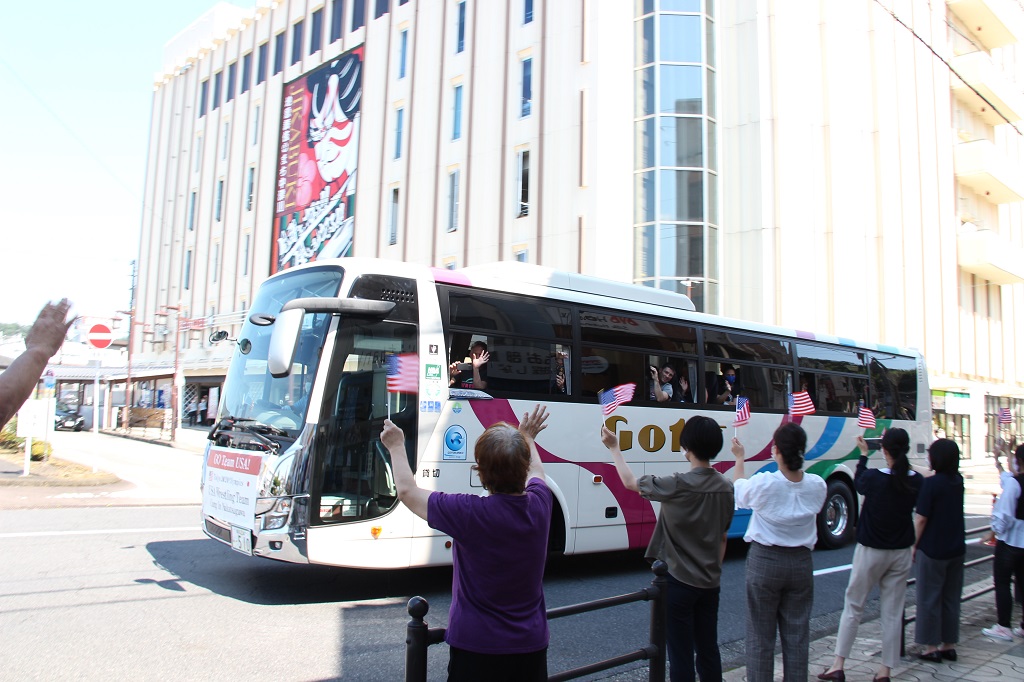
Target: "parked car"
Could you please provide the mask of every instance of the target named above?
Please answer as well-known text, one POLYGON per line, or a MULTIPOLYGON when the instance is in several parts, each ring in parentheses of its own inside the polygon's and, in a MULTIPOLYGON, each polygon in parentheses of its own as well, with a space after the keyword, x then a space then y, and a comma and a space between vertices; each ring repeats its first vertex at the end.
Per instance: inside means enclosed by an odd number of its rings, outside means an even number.
POLYGON ((73 409, 64 403, 58 402, 55 409, 55 417, 54 426, 56 430, 67 429, 75 431, 82 431, 85 423, 84 417, 80 415, 73 409))

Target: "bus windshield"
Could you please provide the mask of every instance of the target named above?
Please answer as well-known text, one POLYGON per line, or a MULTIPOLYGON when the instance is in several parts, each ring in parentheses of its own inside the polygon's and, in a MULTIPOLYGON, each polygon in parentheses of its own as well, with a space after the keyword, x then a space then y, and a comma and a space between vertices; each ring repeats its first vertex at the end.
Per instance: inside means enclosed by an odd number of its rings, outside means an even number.
MULTIPOLYGON (((287 377, 273 378, 268 370, 268 354, 273 325, 259 326, 248 320, 243 325, 225 383, 218 419, 229 419, 242 425, 251 427, 266 436, 295 440, 304 421, 313 380, 319 363, 324 342, 332 317, 325 313, 307 313, 304 318, 291 373, 287 377)), ((343 275, 339 269, 312 269, 270 280, 261 287, 251 307, 251 312, 267 315, 278 315, 284 303, 297 298, 337 296, 343 275)))

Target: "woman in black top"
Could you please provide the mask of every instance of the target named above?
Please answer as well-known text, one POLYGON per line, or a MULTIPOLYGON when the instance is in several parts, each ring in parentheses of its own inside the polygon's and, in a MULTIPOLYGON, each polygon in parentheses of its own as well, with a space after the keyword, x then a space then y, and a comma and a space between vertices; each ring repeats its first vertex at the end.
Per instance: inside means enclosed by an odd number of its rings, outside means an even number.
POLYGON ((923 481, 917 504, 915 522, 917 537, 914 554, 917 570, 917 612, 915 640, 925 648, 918 658, 930 661, 957 660, 955 645, 959 638, 959 622, 965 548, 964 499, 964 481, 958 472, 959 448, 951 439, 939 439, 932 443, 928 451, 930 468, 936 473, 923 481))
POLYGON ((899 663, 902 619, 907 577, 912 565, 912 548, 915 538, 912 516, 923 478, 911 469, 907 455, 910 446, 908 433, 898 427, 886 431, 882 438, 882 453, 888 467, 880 469, 871 469, 867 466, 869 454, 867 443, 862 436, 856 437, 860 455, 856 470, 855 487, 864 500, 857 526, 857 543, 836 644, 834 665, 817 676, 822 680, 845 681, 844 663, 851 650, 868 595, 875 586, 879 586, 882 633, 881 665, 874 679, 880 682, 889 682, 891 669, 899 663))

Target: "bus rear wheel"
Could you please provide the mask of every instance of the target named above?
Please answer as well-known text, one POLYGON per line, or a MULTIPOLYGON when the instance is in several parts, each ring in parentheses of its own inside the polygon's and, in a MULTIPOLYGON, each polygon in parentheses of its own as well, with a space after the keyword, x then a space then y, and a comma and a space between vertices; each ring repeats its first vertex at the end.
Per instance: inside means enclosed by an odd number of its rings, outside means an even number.
POLYGON ((854 512, 854 496, 852 490, 844 481, 836 479, 828 481, 825 505, 817 517, 818 545, 823 548, 834 549, 842 547, 849 543, 854 537, 855 527, 853 522, 854 512))

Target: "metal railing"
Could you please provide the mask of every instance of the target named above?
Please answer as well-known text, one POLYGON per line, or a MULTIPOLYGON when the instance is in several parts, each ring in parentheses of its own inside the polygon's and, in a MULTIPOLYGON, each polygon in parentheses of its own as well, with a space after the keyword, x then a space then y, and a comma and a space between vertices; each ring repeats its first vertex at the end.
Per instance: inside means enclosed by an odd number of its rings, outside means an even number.
MULTIPOLYGON (((548 676, 548 682, 558 682, 572 679, 642 660, 650 660, 648 678, 652 682, 665 682, 666 664, 667 565, 659 560, 654 562, 651 569, 655 576, 650 587, 631 593, 547 610, 547 620, 585 613, 639 601, 651 601, 649 644, 638 650, 548 676)), ((443 642, 446 628, 429 628, 424 619, 429 610, 429 604, 424 598, 417 596, 408 600, 407 611, 412 618, 407 625, 406 648, 406 682, 425 682, 427 678, 427 651, 429 646, 443 642)))
MULTIPOLYGON (((906 612, 906 608, 904 604, 902 619, 900 653, 901 657, 906 655, 906 626, 911 623, 916 622, 917 618, 915 604, 915 615, 907 617, 906 612)), ((971 600, 991 592, 995 589, 994 584, 990 586, 978 589, 966 594, 962 594, 960 599, 961 603, 971 600)), ((993 561, 994 555, 990 554, 969 561, 965 561, 963 565, 965 569, 974 566, 993 561)), ((984 526, 972 529, 966 531, 965 536, 968 536, 991 531, 991 526, 984 526)), ((908 587, 916 584, 916 578, 910 578, 906 581, 908 587)))

